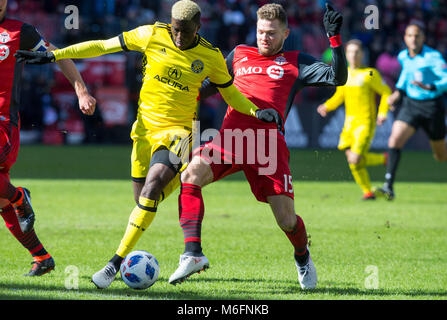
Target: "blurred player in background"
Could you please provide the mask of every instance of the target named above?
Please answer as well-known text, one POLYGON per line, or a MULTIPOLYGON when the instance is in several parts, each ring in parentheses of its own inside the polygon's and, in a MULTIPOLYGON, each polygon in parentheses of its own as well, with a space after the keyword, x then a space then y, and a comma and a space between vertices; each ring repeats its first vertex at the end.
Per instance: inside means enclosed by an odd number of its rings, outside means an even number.
MULTIPOLYGON (((202 195, 202 187, 239 171, 243 171, 257 200, 262 202, 269 203, 278 225, 288 238, 294 249, 294 259, 300 285, 304 289, 316 288, 317 274, 308 249, 307 233, 303 220, 295 213, 292 177, 289 166, 289 151, 286 144, 283 131, 279 133, 273 125, 266 124, 239 112, 230 104, 218 136, 195 151, 193 159, 181 176, 181 193, 179 197, 179 217, 184 236, 185 250, 181 256, 178 269, 170 276, 169 283, 176 284, 181 282, 191 275, 209 267, 209 261, 203 253, 201 245, 201 228, 205 210, 202 195), (237 131, 244 133, 254 131, 255 141, 229 147, 227 143, 237 131), (268 156, 278 161, 275 170, 271 173, 261 173, 266 166, 258 158, 262 144, 268 156), (253 164, 248 160, 252 151, 257 155, 253 164)), ((262 108, 275 108, 285 121, 292 105, 296 92, 307 86, 332 86, 343 85, 347 78, 347 68, 340 33, 343 17, 329 6, 324 16, 324 25, 331 44, 333 58, 332 67, 298 51, 283 51, 283 45, 290 32, 287 23, 287 15, 282 6, 278 4, 266 4, 257 11, 257 47, 237 46, 226 58, 228 70, 233 77, 236 87, 253 102, 262 108)), ((213 84, 209 83, 201 89, 201 99, 218 92, 213 84)))
POLYGON ((393 124, 391 134, 388 141, 389 153, 388 163, 383 187, 377 189, 377 194, 383 195, 389 200, 394 199, 395 195, 393 187, 397 169, 401 156, 401 150, 412 135, 421 127, 428 136, 434 157, 438 161, 447 161, 445 110, 443 95, 447 90, 447 65, 440 52, 433 49, 424 44, 425 38, 423 27, 416 22, 407 26, 404 37, 407 48, 399 53, 398 60, 402 66, 402 70, 396 86, 397 90, 393 92, 388 101, 391 106, 401 102, 401 107, 397 117, 393 124))
MULTIPOLYGON (((19 242, 29 251, 33 258, 33 265, 27 276, 40 276, 54 269, 55 264, 53 259, 40 242, 34 230, 35 215, 31 203, 30 192, 27 188, 13 186, 10 181, 9 170, 15 162, 18 154, 19 146, 20 119, 19 114, 21 73, 24 66, 16 62, 14 55, 17 50, 30 50, 34 52, 44 52, 57 49, 44 40, 34 27, 20 21, 6 18, 7 0, 0 0, 0 72, 1 76, 0 85, 0 206, 2 210, 1 215, 10 231, 19 242)), ((66 60, 58 63, 61 70, 74 87, 79 100, 79 106, 84 114, 93 114, 96 103, 95 99, 90 95, 79 73, 71 60, 66 60)))
POLYGON ((182 167, 187 164, 191 147, 193 124, 196 117, 199 89, 206 76, 217 86, 225 101, 235 107, 242 113, 269 122, 279 122, 279 115, 274 109, 261 110, 237 90, 227 70, 225 61, 219 49, 214 47, 199 35, 201 9, 194 1, 182 0, 175 3, 172 8, 171 25, 157 22, 153 25, 145 25, 108 40, 85 42, 52 52, 41 54, 24 51, 19 52, 18 57, 30 63, 47 63, 69 58, 89 58, 121 51, 138 51, 144 54, 143 83, 140 95, 138 114, 131 133, 133 141, 132 160, 132 176, 136 206, 131 213, 125 234, 116 253, 105 267, 93 275, 92 281, 99 288, 106 288, 112 283, 124 257, 131 252, 142 233, 147 229, 154 219, 159 203, 169 195, 179 184, 178 174, 182 167))
POLYGON ((318 113, 323 117, 326 117, 328 112, 336 110, 343 102, 345 106, 345 120, 343 129, 340 136, 338 148, 345 151, 346 156, 350 169, 355 181, 360 187, 363 192, 362 200, 370 200, 375 199, 367 169, 368 166, 382 165, 386 165, 386 154, 382 153, 370 153, 369 149, 374 136, 376 123, 381 126, 386 120, 389 107, 387 100, 391 93, 391 89, 386 84, 379 73, 376 69, 363 66, 363 50, 361 41, 357 40, 351 40, 346 45, 346 58, 349 64, 348 73, 348 79, 346 85, 337 87, 335 94, 328 100, 317 108, 318 113), (377 113, 376 98, 376 94, 381 95, 380 105, 377 113))

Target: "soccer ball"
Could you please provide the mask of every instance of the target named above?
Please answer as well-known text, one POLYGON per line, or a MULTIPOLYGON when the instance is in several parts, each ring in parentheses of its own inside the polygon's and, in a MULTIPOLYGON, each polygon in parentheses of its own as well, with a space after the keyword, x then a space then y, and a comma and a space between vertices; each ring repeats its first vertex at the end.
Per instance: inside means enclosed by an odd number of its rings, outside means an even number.
POLYGON ((126 256, 123 260, 120 267, 120 273, 123 280, 130 288, 135 289, 146 289, 153 285, 158 278, 159 274, 159 266, 158 262, 154 256, 150 253, 145 251, 133 251, 126 256))

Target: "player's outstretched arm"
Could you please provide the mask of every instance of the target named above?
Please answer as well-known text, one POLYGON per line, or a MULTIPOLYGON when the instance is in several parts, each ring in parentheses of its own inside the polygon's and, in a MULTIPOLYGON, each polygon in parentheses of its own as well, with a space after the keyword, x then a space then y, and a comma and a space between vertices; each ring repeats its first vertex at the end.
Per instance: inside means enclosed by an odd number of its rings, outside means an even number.
POLYGON ((18 50, 15 55, 17 62, 24 62, 28 64, 44 64, 66 59, 79 59, 90 58, 100 56, 105 54, 118 52, 124 50, 118 36, 107 40, 102 40, 88 41, 77 44, 61 49, 57 49, 53 51, 41 52, 34 52, 23 50, 18 50))
MULTIPOLYGON (((81 76, 74 63, 71 59, 65 59, 57 62, 58 65, 64 75, 71 84, 75 90, 77 97, 78 97, 79 107, 82 112, 87 115, 91 115, 94 113, 96 106, 96 99, 90 95, 86 86, 81 76)), ((50 45, 47 52, 53 51, 59 49, 50 43, 50 45)))
POLYGON ((326 10, 323 21, 326 32, 330 42, 332 53, 332 64, 328 65, 322 62, 318 61, 314 58, 306 54, 301 54, 298 56, 298 60, 300 79, 302 79, 307 86, 341 86, 345 84, 348 76, 346 59, 344 49, 341 40, 340 32, 343 20, 342 14, 334 10, 330 5, 326 4, 326 10))

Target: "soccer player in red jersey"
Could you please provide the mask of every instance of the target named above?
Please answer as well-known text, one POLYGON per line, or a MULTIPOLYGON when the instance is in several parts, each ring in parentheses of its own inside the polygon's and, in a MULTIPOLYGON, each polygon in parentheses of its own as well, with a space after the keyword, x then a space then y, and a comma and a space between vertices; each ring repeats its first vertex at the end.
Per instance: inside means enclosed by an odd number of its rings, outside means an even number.
MULTIPOLYGON (((0 86, 0 201, 1 215, 7 227, 17 240, 29 251, 33 258, 32 267, 27 276, 40 276, 54 269, 55 264, 53 258, 45 249, 39 240, 33 227, 34 225, 35 215, 30 202, 30 192, 27 188, 13 186, 10 181, 9 171, 16 160, 19 148, 20 119, 19 114, 19 87, 23 65, 16 62, 14 55, 17 50, 45 51, 56 49, 53 45, 45 41, 33 26, 17 20, 6 18, 7 0, 0 0, 0 73, 1 77, 0 86)), ((96 101, 89 93, 79 73, 71 59, 59 62, 59 67, 75 89, 79 100, 79 104, 82 112, 90 115, 94 112, 96 101)))
MULTIPOLYGON (((304 289, 316 288, 317 278, 316 270, 309 253, 306 229, 302 219, 295 213, 292 177, 289 167, 289 154, 283 132, 278 132, 275 126, 248 117, 238 112, 229 106, 219 133, 214 139, 196 149, 189 165, 181 176, 181 193, 179 197, 179 220, 184 233, 185 251, 180 257, 179 267, 168 280, 172 284, 180 283, 193 274, 209 267, 209 262, 202 252, 201 241, 201 228, 204 212, 204 205, 201 189, 206 185, 238 171, 243 171, 257 200, 269 203, 278 224, 290 241, 294 248, 294 255, 300 286, 304 289), (259 157, 267 154, 270 161, 259 157)), ((257 34, 257 48, 243 45, 237 46, 226 59, 228 68, 234 79, 235 86, 254 103, 261 108, 272 108, 279 112, 284 122, 297 92, 305 86, 337 86, 344 85, 347 79, 347 66, 340 36, 343 17, 328 5, 324 17, 324 25, 331 44, 332 52, 332 66, 320 62, 308 55, 297 51, 283 51, 283 44, 289 33, 285 11, 280 4, 267 4, 258 9, 257 34)), ((208 83, 200 90, 202 99, 217 91, 208 83)))

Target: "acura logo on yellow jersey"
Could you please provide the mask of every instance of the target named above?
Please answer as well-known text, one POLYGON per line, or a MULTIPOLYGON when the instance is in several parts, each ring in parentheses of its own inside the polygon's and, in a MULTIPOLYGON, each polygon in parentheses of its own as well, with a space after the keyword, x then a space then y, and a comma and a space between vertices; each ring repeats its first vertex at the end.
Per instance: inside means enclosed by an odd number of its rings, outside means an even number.
POLYGON ((179 68, 175 67, 171 67, 168 71, 168 73, 169 77, 173 79, 178 80, 181 78, 182 74, 181 70, 179 68))
POLYGON ((201 73, 204 67, 204 65, 202 61, 200 60, 195 60, 193 63, 192 61, 191 68, 194 73, 201 73))

